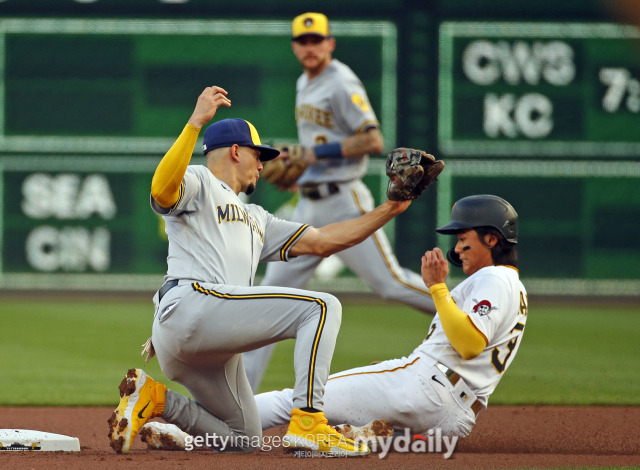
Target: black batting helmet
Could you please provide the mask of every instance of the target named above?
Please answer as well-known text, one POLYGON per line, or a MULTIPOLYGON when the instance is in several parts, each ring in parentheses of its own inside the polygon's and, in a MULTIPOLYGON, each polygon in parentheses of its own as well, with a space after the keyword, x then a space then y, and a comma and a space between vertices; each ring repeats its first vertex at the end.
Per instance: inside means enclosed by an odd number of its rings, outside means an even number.
POLYGON ((467 229, 485 227, 492 227, 500 231, 507 241, 513 244, 517 244, 518 226, 518 216, 515 210, 506 200, 494 195, 473 195, 461 199, 454 204, 451 214, 451 221, 447 224, 436 229, 437 233, 448 234, 454 234, 467 229))
MULTIPOLYGON (((455 234, 465 230, 486 227, 496 228, 505 238, 507 242, 513 245, 517 244, 518 228, 518 216, 515 210, 506 200, 494 195, 472 195, 459 200, 453 205, 450 223, 436 229, 437 233, 448 234, 455 234)), ((455 266, 462 266, 458 256, 454 251, 455 246, 447 253, 447 257, 455 266)))

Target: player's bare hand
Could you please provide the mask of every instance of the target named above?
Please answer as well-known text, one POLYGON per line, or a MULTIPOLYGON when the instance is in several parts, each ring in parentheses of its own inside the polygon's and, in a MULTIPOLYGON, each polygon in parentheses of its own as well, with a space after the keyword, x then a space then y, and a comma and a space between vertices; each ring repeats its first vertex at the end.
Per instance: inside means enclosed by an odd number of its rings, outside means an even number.
POLYGON ((422 278, 428 288, 435 284, 444 283, 449 274, 449 265, 440 248, 437 247, 430 251, 427 251, 422 258, 421 270, 422 278))
POLYGON ((217 86, 212 86, 204 89, 204 90, 198 98, 194 111, 188 123, 196 127, 200 128, 214 117, 218 108, 221 106, 231 107, 231 102, 227 96, 228 92, 222 88, 217 86))

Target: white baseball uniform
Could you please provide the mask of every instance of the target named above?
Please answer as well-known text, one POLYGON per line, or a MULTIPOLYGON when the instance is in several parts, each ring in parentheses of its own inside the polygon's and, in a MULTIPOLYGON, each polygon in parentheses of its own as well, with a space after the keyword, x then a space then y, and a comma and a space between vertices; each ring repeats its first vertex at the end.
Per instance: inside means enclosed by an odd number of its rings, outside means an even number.
POLYGON ((184 385, 193 399, 168 390, 163 418, 193 436, 248 437, 247 442, 258 446, 261 429, 253 394, 245 374, 241 353, 283 339, 296 338, 294 365, 296 377, 293 399, 297 407, 323 408, 322 398, 341 318, 341 306, 336 298, 328 294, 283 287, 257 287, 252 285, 259 261, 289 260, 289 250, 309 226, 278 219, 259 206, 243 203, 227 184, 216 178, 205 166, 189 166, 183 179, 178 202, 170 209, 164 209, 151 199, 152 210, 164 217, 169 240, 167 281, 178 280, 178 286, 171 288, 161 299, 155 294, 156 309, 152 332, 152 339, 160 366, 167 377, 184 385))
MULTIPOLYGON (((468 314, 475 327, 489 340, 487 346, 481 354, 470 360, 463 359, 450 343, 441 325, 438 313, 434 317, 425 340, 407 357, 389 360, 376 364, 344 371, 330 376, 325 390, 325 413, 331 425, 345 423, 360 426, 377 419, 387 420, 397 428, 408 428, 417 433, 426 433, 429 429, 440 428, 444 435, 466 436, 475 424, 476 412, 486 407, 490 396, 517 353, 527 320, 527 294, 515 268, 504 266, 490 266, 481 269, 466 279, 450 292, 458 308, 468 314)), ((287 423, 292 406, 292 389, 257 394, 256 399, 263 429, 287 423)))
MULTIPOLYGON (((353 71, 340 61, 333 59, 321 73, 310 81, 304 72, 297 81, 295 114, 300 144, 306 146, 336 142, 379 125, 363 85, 353 71)), ((359 158, 324 159, 308 167, 298 181, 300 198, 291 220, 317 226, 355 218, 373 209, 375 205, 370 191, 360 179, 365 175, 369 157, 365 155, 359 158)), ((427 313, 434 313, 435 309, 431 296, 420 275, 400 266, 382 229, 363 242, 336 255, 378 295, 384 298, 399 301, 427 313)), ((322 259, 311 256, 301 256, 288 263, 273 263, 269 265, 261 285, 285 286, 303 288, 314 273, 322 259)), ((257 391, 274 346, 269 346, 245 354, 244 358, 247 374, 253 389, 257 391)))

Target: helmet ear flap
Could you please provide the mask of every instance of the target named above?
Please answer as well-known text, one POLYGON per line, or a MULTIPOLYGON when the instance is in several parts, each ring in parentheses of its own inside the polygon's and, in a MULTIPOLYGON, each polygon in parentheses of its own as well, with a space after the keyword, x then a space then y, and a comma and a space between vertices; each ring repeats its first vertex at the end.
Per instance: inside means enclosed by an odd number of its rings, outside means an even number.
POLYGON ((459 255, 455 252, 455 247, 454 245, 447 253, 447 260, 453 265, 457 267, 462 267, 462 262, 459 255))

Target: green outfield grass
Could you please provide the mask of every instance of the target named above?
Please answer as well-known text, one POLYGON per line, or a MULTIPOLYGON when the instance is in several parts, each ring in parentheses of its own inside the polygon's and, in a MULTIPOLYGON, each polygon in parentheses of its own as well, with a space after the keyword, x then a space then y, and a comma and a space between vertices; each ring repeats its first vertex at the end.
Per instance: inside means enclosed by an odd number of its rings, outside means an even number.
MULTIPOLYGON (((141 346, 150 334, 152 311, 151 300, 130 299, 118 300, 111 297, 90 299, 73 297, 49 299, 44 297, 28 300, 3 295, 0 320, 0 405, 115 405, 119 399, 117 387, 128 367, 143 367, 154 378, 166 381, 155 360, 146 365, 140 354, 141 346)), ((532 303, 522 345, 514 362, 490 400, 492 404, 580 404, 640 405, 640 360, 638 354, 638 332, 640 328, 640 307, 617 305, 570 306, 566 304, 550 305, 532 303)), ((424 336, 431 318, 407 307, 379 301, 344 301, 343 306, 343 322, 332 366, 334 372, 380 360, 408 355, 424 336)), ((293 341, 289 340, 278 345, 262 386, 261 391, 291 386, 293 382, 292 361, 293 341)), ((180 385, 169 383, 172 389, 185 393, 180 385)))

